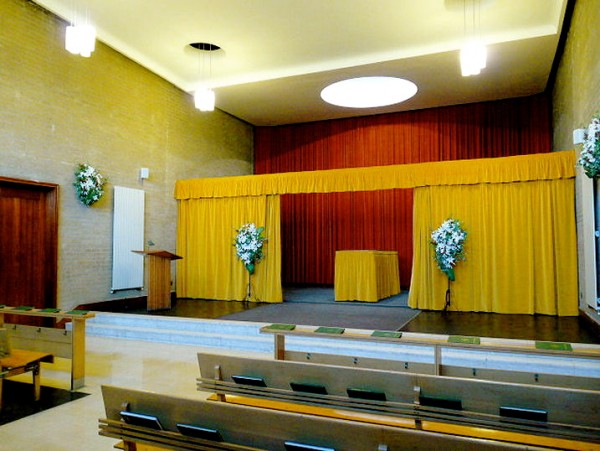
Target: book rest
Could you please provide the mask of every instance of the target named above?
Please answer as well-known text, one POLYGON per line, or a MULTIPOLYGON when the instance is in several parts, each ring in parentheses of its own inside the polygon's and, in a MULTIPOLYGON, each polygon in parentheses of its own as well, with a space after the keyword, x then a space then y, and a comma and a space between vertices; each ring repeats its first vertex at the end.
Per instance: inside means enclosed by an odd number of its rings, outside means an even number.
POLYGON ((338 419, 343 412, 345 419, 363 417, 388 425, 407 422, 417 429, 434 424, 444 429, 454 430, 468 428, 473 435, 488 430, 487 439, 499 434, 516 444, 535 445, 545 441, 551 447, 563 449, 579 449, 583 445, 600 447, 600 413, 596 407, 600 402, 600 391, 504 383, 429 375, 400 373, 392 371, 326 365, 199 353, 198 358, 201 375, 198 379, 198 390, 215 393, 210 399, 249 406, 307 413, 324 417, 324 412, 332 412, 338 419))

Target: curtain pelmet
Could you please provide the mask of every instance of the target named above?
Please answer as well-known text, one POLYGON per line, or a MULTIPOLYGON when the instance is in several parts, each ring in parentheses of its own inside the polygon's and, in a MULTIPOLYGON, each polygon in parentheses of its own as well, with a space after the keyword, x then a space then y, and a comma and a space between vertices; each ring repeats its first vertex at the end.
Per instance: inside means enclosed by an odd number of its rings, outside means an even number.
POLYGON ((545 180, 574 177, 576 156, 574 151, 539 154, 507 157, 381 166, 244 176, 182 180, 176 182, 175 193, 176 199, 229 197, 308 193, 318 193, 360 191, 370 191, 444 185, 464 185, 484 183, 502 183, 520 181, 545 180))

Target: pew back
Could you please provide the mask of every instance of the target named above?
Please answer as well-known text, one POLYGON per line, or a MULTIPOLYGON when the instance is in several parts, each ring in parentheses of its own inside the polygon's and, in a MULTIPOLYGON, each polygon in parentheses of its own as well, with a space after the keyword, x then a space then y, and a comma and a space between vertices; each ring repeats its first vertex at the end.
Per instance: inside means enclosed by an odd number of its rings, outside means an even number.
MULTIPOLYGON (((261 327, 260 332, 274 336, 274 359, 279 360, 290 360, 333 365, 381 369, 393 371, 490 380, 526 384, 600 390, 600 346, 590 344, 501 339, 485 337, 454 336, 387 331, 377 331, 277 324, 261 327), (359 342, 373 352, 373 345, 381 346, 385 352, 393 354, 395 358, 378 358, 376 353, 372 356, 345 354, 338 349, 347 349, 352 342, 359 342), (334 353, 291 350, 286 347, 286 337, 296 341, 294 345, 311 348, 310 343, 329 341, 334 347, 339 346, 334 353)), ((356 346, 349 347, 356 352, 356 346)))
POLYGON ((200 353, 198 359, 201 376, 198 380, 198 389, 224 394, 232 394, 276 400, 413 417, 419 420, 437 420, 451 423, 490 426, 502 429, 527 431, 559 437, 586 438, 600 437, 600 392, 552 387, 536 387, 525 385, 427 375, 399 373, 390 371, 250 358, 200 353))
MULTIPOLYGON (((464 450, 494 450, 523 449, 520 445, 491 440, 485 440, 411 429, 407 429, 279 411, 240 406, 197 399, 182 398, 154 393, 103 385, 102 391, 107 418, 100 420, 100 435, 121 439, 127 442, 141 443, 179 449, 224 450, 266 450, 281 451, 300 450, 327 451, 333 450, 378 451, 407 449, 422 450, 441 449, 464 450), (162 429, 125 423, 122 419, 122 410, 157 418, 162 429), (199 427, 212 432, 211 439, 195 437, 182 434, 176 424, 183 424, 199 427)), ((532 450, 545 448, 531 446, 532 450)))

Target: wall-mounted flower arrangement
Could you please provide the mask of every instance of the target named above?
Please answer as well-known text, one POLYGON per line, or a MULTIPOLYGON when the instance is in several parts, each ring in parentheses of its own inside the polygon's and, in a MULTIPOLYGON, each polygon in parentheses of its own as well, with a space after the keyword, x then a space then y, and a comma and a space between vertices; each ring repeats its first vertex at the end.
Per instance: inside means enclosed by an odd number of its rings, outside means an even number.
POLYGON ((578 162, 582 167, 587 176, 591 178, 596 178, 600 177, 600 117, 595 115, 585 131, 583 146, 578 162))
POLYGON ((79 199, 85 206, 91 206, 103 196, 104 192, 103 188, 107 181, 107 178, 102 175, 92 166, 85 163, 80 163, 75 173, 76 180, 73 184, 76 190, 79 199))

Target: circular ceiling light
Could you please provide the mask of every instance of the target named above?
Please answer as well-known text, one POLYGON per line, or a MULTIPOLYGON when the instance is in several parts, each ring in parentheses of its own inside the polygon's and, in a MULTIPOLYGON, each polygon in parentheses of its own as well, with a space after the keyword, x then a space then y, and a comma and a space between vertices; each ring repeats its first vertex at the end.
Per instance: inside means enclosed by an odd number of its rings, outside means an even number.
POLYGON ((326 102, 338 106, 356 108, 369 108, 387 106, 402 102, 414 96, 419 88, 412 82, 401 78, 379 76, 363 77, 344 80, 332 84, 324 88, 321 92, 321 98, 326 102))

